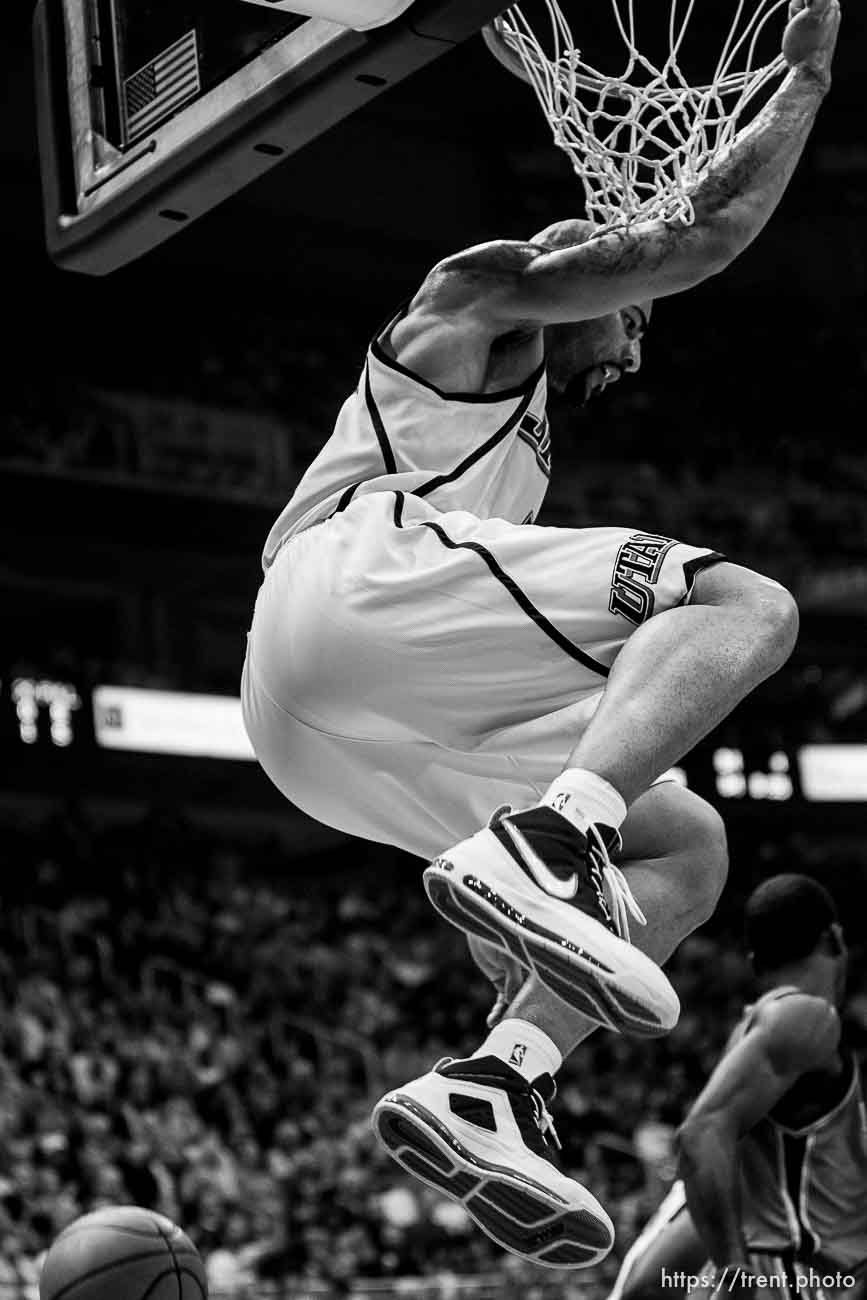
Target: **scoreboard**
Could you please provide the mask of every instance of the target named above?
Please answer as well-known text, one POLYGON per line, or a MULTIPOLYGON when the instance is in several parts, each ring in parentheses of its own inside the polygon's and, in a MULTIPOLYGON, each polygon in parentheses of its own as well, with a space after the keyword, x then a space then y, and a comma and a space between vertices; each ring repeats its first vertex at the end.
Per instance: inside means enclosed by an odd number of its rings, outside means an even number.
MULTIPOLYGON (((70 773, 92 758, 104 772, 122 758, 163 759, 176 777, 193 761, 251 767, 256 761, 242 722, 240 700, 234 696, 106 684, 88 688, 57 676, 14 674, 0 682, 0 732, 6 771, 17 768, 31 754, 30 777, 38 777, 41 756, 57 774, 64 771, 63 756, 67 755, 70 773)), ((801 744, 787 749, 762 746, 760 737, 750 733, 740 746, 708 740, 690 754, 671 775, 719 805, 808 803, 867 804, 867 744, 801 744)), ((256 774, 265 786, 266 777, 256 774)))

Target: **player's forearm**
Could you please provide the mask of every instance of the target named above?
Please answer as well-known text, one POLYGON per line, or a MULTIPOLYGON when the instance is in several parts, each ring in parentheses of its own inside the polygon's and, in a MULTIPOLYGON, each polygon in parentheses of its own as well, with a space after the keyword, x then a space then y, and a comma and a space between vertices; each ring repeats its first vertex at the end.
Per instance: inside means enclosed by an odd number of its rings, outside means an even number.
POLYGON ((762 111, 738 137, 723 157, 713 164, 692 195, 697 227, 711 229, 728 243, 736 255, 757 236, 776 208, 794 171, 830 83, 830 76, 821 77, 803 67, 790 70, 783 84, 762 111))
POLYGON ((576 248, 553 251, 536 258, 519 276, 522 296, 517 312, 531 319, 535 313, 549 323, 598 316, 644 298, 655 298, 686 289, 727 267, 759 233, 776 208, 801 155, 829 81, 804 68, 793 69, 764 109, 713 165, 690 193, 696 220, 690 225, 660 220, 620 228, 576 248))
POLYGON ((728 1134, 719 1130, 710 1122, 692 1124, 688 1120, 679 1132, 680 1174, 684 1181, 689 1211, 712 1260, 719 1265, 746 1264, 746 1250, 740 1219, 737 1143, 728 1134))

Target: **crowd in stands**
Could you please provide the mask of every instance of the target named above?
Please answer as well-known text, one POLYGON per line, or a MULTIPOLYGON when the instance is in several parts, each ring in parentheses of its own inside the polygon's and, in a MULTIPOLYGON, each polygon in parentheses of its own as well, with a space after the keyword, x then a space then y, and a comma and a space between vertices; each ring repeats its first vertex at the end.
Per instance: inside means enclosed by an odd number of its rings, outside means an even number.
MULTIPOLYGON (((860 601, 867 586, 867 524, 862 506, 867 466, 858 436, 865 377, 865 325, 854 313, 833 327, 818 309, 799 319, 798 331, 771 329, 765 303, 755 312, 721 299, 706 308, 714 319, 697 333, 693 316, 678 330, 678 309, 663 303, 647 340, 643 373, 576 416, 574 410, 555 422, 554 454, 556 469, 548 504, 548 521, 578 525, 634 523, 712 546, 800 587, 822 570, 847 567, 850 586, 860 577, 860 601)), ((283 500, 332 429, 339 406, 356 382, 367 335, 378 322, 363 317, 351 322, 332 311, 316 321, 252 314, 199 320, 195 330, 180 323, 138 371, 126 351, 108 358, 71 357, 69 374, 46 386, 22 377, 6 391, 7 412, 0 465, 40 467, 61 474, 91 470, 110 475, 163 474, 167 490, 181 487, 275 504, 283 500), (164 447, 172 400, 177 406, 177 429, 164 447), (235 423, 238 447, 215 424, 235 423), (281 427, 291 449, 275 448, 281 427)))
MULTIPOLYGON (((603 1299, 620 1255, 674 1173, 673 1129, 710 1068, 750 984, 735 937, 737 903, 752 877, 799 862, 820 871, 830 849, 807 841, 770 846, 749 861, 712 929, 686 942, 671 968, 685 1011, 676 1030, 666 1041, 636 1042, 599 1032, 563 1068, 556 1108, 564 1162, 612 1209, 619 1244, 606 1264, 576 1282, 506 1257, 470 1224, 462 1210, 405 1176, 375 1144, 367 1124, 371 1102, 384 1090, 428 1069, 439 1057, 472 1052, 481 1038, 492 991, 471 966, 462 938, 431 913, 412 860, 399 871, 349 873, 339 861, 281 863, 267 843, 241 849, 215 845, 176 814, 153 811, 140 824, 95 828, 82 814, 70 810, 39 827, 10 824, 3 829, 5 868, 0 886, 0 1300, 34 1300, 41 1258, 54 1236, 83 1211, 122 1202, 148 1206, 183 1224, 204 1256, 214 1300, 346 1295, 359 1286, 399 1285, 400 1293, 450 1300, 466 1275, 477 1279, 477 1295, 603 1299)), ((852 845, 839 844, 836 877, 844 895, 854 887, 852 845)))
MULTIPOLYGON (((56 547, 24 589, 13 572, 8 599, 31 604, 7 653, 31 658, 34 674, 49 672, 49 648, 73 640, 71 680, 78 681, 84 660, 96 661, 90 681, 179 687, 227 693, 236 689, 264 539, 271 521, 329 434, 341 402, 357 380, 366 338, 381 314, 355 302, 352 311, 267 312, 260 308, 166 320, 166 337, 132 349, 122 331, 94 354, 87 338, 66 340, 51 384, 22 366, 8 383, 0 466, 16 493, 17 472, 148 483, 146 521, 161 494, 182 494, 189 535, 175 540, 189 571, 163 564, 156 584, 148 571, 119 562, 115 538, 100 538, 101 548, 56 547), (191 585, 202 580, 200 531, 235 539, 241 507, 250 513, 243 546, 227 545, 229 560, 209 554, 209 568, 224 567, 198 602, 190 601, 191 585), (118 662, 138 655, 145 641, 147 665, 118 662), (62 604, 64 615, 55 620, 45 610, 62 604)), ((552 399, 554 473, 541 521, 561 525, 628 524, 706 545, 791 586, 802 611, 802 636, 795 660, 763 689, 768 713, 793 735, 773 735, 774 745, 860 740, 867 720, 867 662, 862 624, 867 611, 867 462, 859 429, 867 358, 867 326, 842 302, 834 322, 820 305, 800 312, 797 330, 773 328, 765 300, 747 310, 745 298, 717 296, 688 316, 688 300, 658 304, 645 345, 643 370, 582 411, 565 411, 552 399)), ((34 530, 44 539, 38 489, 29 484, 34 530)), ((795 311, 789 299, 778 304, 780 315, 795 311)))
MULTIPOLYGON (((286 862, 272 843, 216 845, 175 813, 153 812, 140 822, 98 824, 74 808, 55 818, 0 816, 0 1300, 38 1300, 38 1269, 51 1240, 82 1212, 126 1201, 153 1208, 182 1224, 205 1258, 213 1300, 303 1300, 394 1290, 418 1300, 460 1300, 471 1276, 476 1300, 603 1300, 627 1246, 675 1172, 674 1133, 752 987, 738 941, 738 909, 752 883, 776 870, 810 870, 835 889, 856 944, 851 1017, 867 1047, 863 898, 867 845, 838 831, 756 833, 757 816, 734 845, 732 881, 715 920, 681 947, 670 968, 684 1010, 678 1027, 665 1041, 637 1042, 598 1032, 563 1067, 553 1108, 566 1166, 610 1207, 618 1245, 600 1268, 563 1279, 501 1253, 455 1206, 404 1175, 371 1137, 370 1105, 385 1090, 479 1044, 493 992, 472 966, 462 937, 433 914, 421 890, 419 864, 350 870, 339 854, 286 862)), ((155 278, 146 300, 163 303, 158 332, 123 280, 70 315, 59 290, 39 301, 40 345, 18 350, 5 383, 0 473, 50 475, 148 483, 155 505, 146 580, 124 568, 125 587, 83 546, 87 583, 70 577, 64 564, 76 549, 32 493, 33 532, 58 540, 50 574, 13 557, 6 566, 17 637, 4 647, 12 673, 165 688, 236 690, 251 600, 244 596, 225 677, 190 635, 193 577, 176 579, 159 531, 160 493, 189 497, 191 526, 184 559, 204 555, 193 510, 229 513, 238 502, 275 512, 324 442, 362 364, 365 341, 388 308, 365 309, 379 287, 326 304, 316 282, 307 301, 276 274, 252 309, 229 247, 209 295, 186 266, 177 280, 155 278), (162 628, 159 663, 126 662, 115 642, 123 619, 137 631, 162 628), (74 604, 88 591, 133 598, 133 619, 74 604), (175 643, 189 643, 192 677, 183 677, 175 643), (33 632, 19 610, 32 585, 33 632)), ((867 610, 867 462, 861 429, 867 362, 867 319, 844 294, 809 302, 810 262, 780 300, 712 287, 706 296, 657 304, 640 374, 578 414, 553 407, 555 470, 543 520, 563 525, 633 524, 713 547, 792 586, 805 612, 843 611, 863 618, 856 636, 826 631, 839 658, 801 659, 749 705, 770 745, 804 740, 863 739, 867 702, 863 617, 867 610)), ((235 600, 240 579, 220 583, 220 599, 235 600)), ((259 555, 249 546, 249 573, 255 581, 259 555)))

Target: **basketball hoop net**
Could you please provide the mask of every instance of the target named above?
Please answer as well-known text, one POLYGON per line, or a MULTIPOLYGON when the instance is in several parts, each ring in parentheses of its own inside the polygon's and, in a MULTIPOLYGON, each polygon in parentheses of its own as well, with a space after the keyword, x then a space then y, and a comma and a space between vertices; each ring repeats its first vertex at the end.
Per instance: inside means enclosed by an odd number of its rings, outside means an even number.
MULTIPOLYGON (((627 63, 621 74, 606 75, 584 60, 557 0, 543 0, 551 24, 548 39, 539 37, 519 5, 511 6, 483 31, 487 45, 503 65, 532 86, 552 130, 555 144, 567 154, 584 187, 588 219, 609 228, 655 218, 692 224, 694 215, 689 193, 717 155, 734 139, 741 119, 757 98, 788 69, 782 54, 761 65, 757 46, 765 27, 789 0, 736 0, 734 17, 706 84, 690 84, 679 63, 697 0, 669 0, 666 51, 658 66, 638 49, 636 11, 641 0, 611 0, 617 31, 626 49, 627 63)), ((708 0, 717 11, 723 0, 708 0)))

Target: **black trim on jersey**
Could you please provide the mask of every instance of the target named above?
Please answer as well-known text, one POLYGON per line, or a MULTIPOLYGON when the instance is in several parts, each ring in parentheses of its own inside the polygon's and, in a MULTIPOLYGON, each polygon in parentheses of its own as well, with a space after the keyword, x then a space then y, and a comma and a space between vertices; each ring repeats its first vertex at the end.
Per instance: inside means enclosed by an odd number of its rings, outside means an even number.
POLYGON ((779 1260, 788 1294, 790 1300, 795 1300, 799 1293, 797 1285, 797 1272, 795 1268, 795 1259, 800 1260, 800 1251, 796 1255, 795 1251, 787 1252, 775 1252, 773 1257, 779 1260))
POLYGON ((680 603, 684 604, 690 597, 697 574, 707 568, 712 567, 719 563, 727 562, 727 557, 721 553, 715 551, 696 557, 682 564, 686 587, 685 593, 680 603))
POLYGON ((413 495, 424 497, 441 486, 454 481, 508 436, 517 423, 522 419, 530 405, 536 390, 535 384, 525 395, 521 402, 505 423, 483 444, 471 453, 450 472, 438 475, 424 484, 413 490, 413 495))
POLYGON ((396 473, 396 462, 381 415, 372 392, 369 365, 365 369, 365 401, 374 429, 387 473, 392 474, 396 473))
POLYGON ((346 488, 341 495, 335 508, 330 517, 345 510, 350 503, 356 491, 362 484, 365 480, 360 480, 346 488))
POLYGON ((842 1042, 838 1049, 843 1067, 840 1078, 839 1096, 821 1099, 827 1102, 828 1108, 807 1124, 797 1129, 786 1123, 785 1116, 778 1113, 784 1107, 788 1094, 784 1095, 771 1111, 769 1117, 774 1124, 787 1135, 795 1137, 804 1137, 809 1136, 833 1117, 837 1115, 850 1100, 856 1086, 860 1088, 860 1076, 855 1058, 851 1050, 842 1042))
MULTIPOLYGON (((481 544, 474 542, 457 542, 450 538, 440 524, 429 521, 421 521, 419 525, 433 531, 444 545, 450 549, 467 549, 479 555, 496 579, 500 582, 531 621, 568 655, 593 672, 607 678, 610 670, 577 647, 539 610, 511 576, 504 571, 490 551, 481 544)), ((402 515, 405 493, 397 491, 394 517, 396 526, 402 527, 402 515)))
POLYGON ((382 323, 380 327, 375 332, 368 346, 368 350, 372 350, 375 345, 379 346, 379 340, 389 333, 399 321, 405 318, 408 313, 413 299, 407 297, 396 311, 392 312, 382 323))
MULTIPOLYGON (((843 1067, 837 1093, 822 1112, 806 1124, 795 1129, 785 1116, 785 1105, 796 1085, 779 1099, 768 1113, 767 1119, 782 1136, 805 1140, 815 1132, 848 1103, 856 1086, 860 1085, 860 1076, 856 1059, 844 1040, 838 1048, 843 1067)), ((762 1005, 794 996, 805 996, 804 991, 796 986, 782 985, 766 991, 757 1001, 746 1008, 744 1017, 733 1033, 743 1030, 739 1039, 731 1038, 725 1051, 743 1039, 753 1026, 757 1009, 762 1005)), ((822 1096, 821 1101, 825 1103, 826 1099, 822 1096)))
POLYGON ((443 400, 473 403, 494 403, 521 396, 529 385, 535 388, 545 368, 544 359, 525 381, 510 388, 492 393, 478 394, 446 391, 425 379, 387 354, 382 344, 382 338, 393 329, 396 324, 407 315, 412 299, 408 299, 396 313, 386 320, 374 336, 369 346, 369 350, 380 363, 412 380, 430 391, 443 400))
POLYGON ((781 1133, 787 1191, 796 1216, 799 1231, 800 1241, 797 1251, 798 1259, 808 1260, 817 1252, 818 1244, 816 1236, 803 1220, 800 1205, 800 1194, 804 1162, 806 1157, 808 1137, 796 1137, 788 1133, 781 1133))

